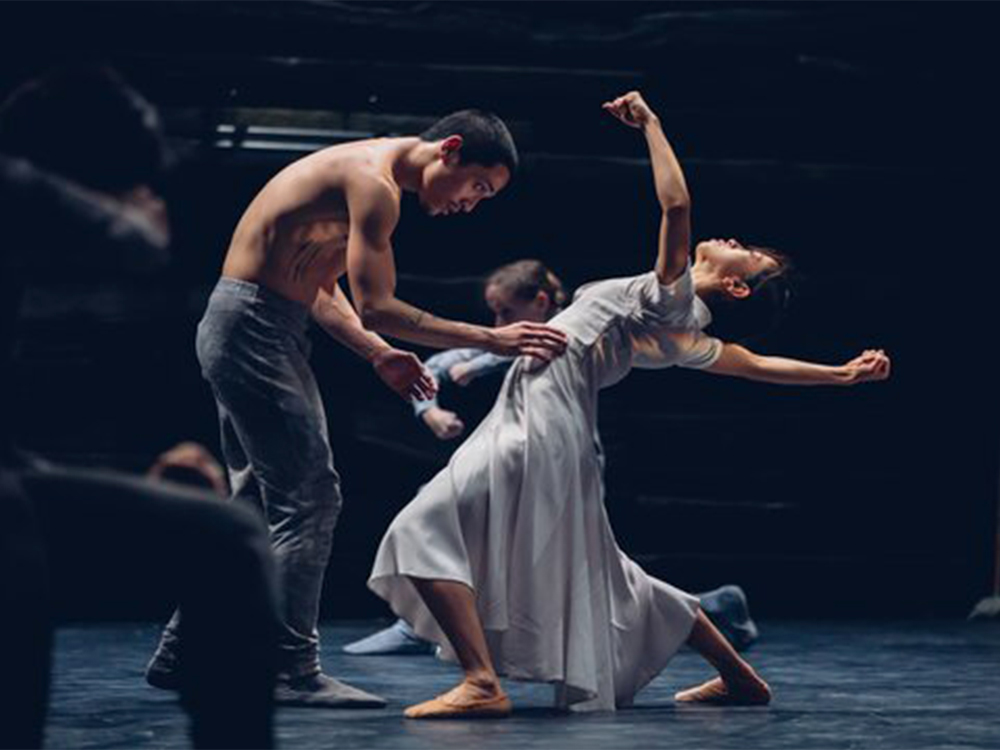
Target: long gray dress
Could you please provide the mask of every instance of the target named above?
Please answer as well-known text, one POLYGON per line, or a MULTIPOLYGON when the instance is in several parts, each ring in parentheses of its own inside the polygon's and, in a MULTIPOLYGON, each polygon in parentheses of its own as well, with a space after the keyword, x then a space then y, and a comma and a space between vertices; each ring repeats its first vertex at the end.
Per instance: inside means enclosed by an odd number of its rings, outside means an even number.
POLYGON ((695 296, 689 267, 671 286, 661 286, 654 273, 590 283, 550 324, 570 335, 567 354, 545 367, 529 357, 518 358, 508 373, 492 411, 440 471, 396 517, 381 542, 368 585, 424 638, 440 644, 442 657, 454 660, 454 652, 407 576, 463 582, 474 590, 491 653, 499 673, 512 679, 555 683, 557 705, 578 710, 608 710, 630 704, 638 691, 660 672, 688 636, 699 606, 696 598, 646 574, 617 547, 603 503, 602 461, 596 425, 598 391, 621 380, 632 368, 709 367, 720 355, 722 343, 701 331, 711 318, 705 305, 695 296))

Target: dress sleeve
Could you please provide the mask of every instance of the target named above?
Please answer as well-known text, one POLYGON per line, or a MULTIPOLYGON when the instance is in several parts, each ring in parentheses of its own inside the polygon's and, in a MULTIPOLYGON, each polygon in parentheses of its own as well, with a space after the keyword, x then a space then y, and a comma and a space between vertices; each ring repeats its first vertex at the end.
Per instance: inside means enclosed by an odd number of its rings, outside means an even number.
POLYGON ((689 332, 677 339, 678 349, 678 360, 676 364, 681 367, 696 369, 703 369, 711 366, 720 357, 723 347, 723 342, 718 339, 708 335, 699 330, 689 332))
POLYGON ((721 354, 722 342, 700 330, 706 321, 698 311, 700 304, 695 297, 690 262, 681 275, 669 285, 660 284, 655 272, 636 277, 630 283, 629 297, 634 300, 633 323, 631 331, 634 366, 644 368, 660 368, 674 366, 701 369, 711 366, 721 354))
POLYGON ((661 285, 654 271, 634 278, 630 284, 629 296, 637 302, 636 313, 643 324, 684 326, 692 315, 695 297, 690 262, 681 275, 669 285, 661 285))

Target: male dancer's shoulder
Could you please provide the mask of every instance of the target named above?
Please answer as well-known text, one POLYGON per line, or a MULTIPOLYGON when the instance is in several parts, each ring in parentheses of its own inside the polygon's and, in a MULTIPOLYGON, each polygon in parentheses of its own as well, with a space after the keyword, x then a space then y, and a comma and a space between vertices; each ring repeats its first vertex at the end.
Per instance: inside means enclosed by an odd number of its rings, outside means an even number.
POLYGON ((358 224, 365 232, 394 227, 399 220, 401 192, 399 186, 389 177, 379 170, 362 168, 352 173, 345 184, 345 190, 348 206, 352 219, 352 224, 358 224))

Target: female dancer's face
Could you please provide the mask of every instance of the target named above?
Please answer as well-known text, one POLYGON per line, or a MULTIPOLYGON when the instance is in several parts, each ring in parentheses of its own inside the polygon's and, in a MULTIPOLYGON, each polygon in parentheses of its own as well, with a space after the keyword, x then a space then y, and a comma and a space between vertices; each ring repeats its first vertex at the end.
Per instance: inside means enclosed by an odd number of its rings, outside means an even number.
POLYGON ((540 291, 533 299, 526 300, 517 296, 508 290, 492 283, 485 289, 485 300, 495 317, 495 326, 502 326, 521 321, 540 322, 545 322, 550 316, 552 304, 548 296, 544 291, 540 291))
POLYGON ((695 250, 695 263, 704 263, 712 266, 721 278, 734 277, 744 280, 753 278, 763 273, 773 271, 779 266, 778 261, 769 255, 754 248, 746 247, 736 239, 710 239, 698 243, 695 250))

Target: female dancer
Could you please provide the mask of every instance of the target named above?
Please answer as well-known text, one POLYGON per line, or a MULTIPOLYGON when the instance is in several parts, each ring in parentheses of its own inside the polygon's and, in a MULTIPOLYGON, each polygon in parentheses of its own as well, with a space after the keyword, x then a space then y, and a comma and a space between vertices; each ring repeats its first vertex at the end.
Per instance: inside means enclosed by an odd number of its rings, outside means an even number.
POLYGON ((686 641, 719 671, 719 677, 676 695, 678 701, 757 705, 770 702, 770 688, 711 625, 694 597, 646 574, 616 546, 603 503, 602 460, 596 427, 598 391, 621 380, 632 367, 662 368, 676 365, 773 383, 800 385, 847 385, 888 378, 890 362, 882 350, 870 350, 841 366, 829 366, 755 354, 741 346, 722 342, 701 331, 711 321, 707 301, 735 302, 763 295, 787 267, 779 254, 729 240, 698 242, 690 264, 690 201, 681 169, 656 116, 636 91, 603 105, 608 112, 644 133, 649 149, 662 216, 655 270, 636 277, 607 280, 584 286, 570 306, 550 322, 569 336, 567 355, 546 365, 524 356, 510 369, 493 410, 454 455, 450 462, 393 521, 380 546, 368 585, 424 638, 439 643, 443 656, 459 660, 465 679, 447 694, 407 709, 407 718, 506 716, 512 709, 497 675, 556 684, 558 705, 586 711, 628 705, 686 641))

